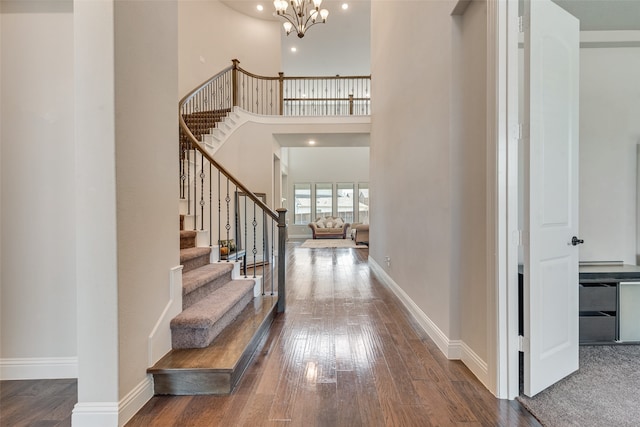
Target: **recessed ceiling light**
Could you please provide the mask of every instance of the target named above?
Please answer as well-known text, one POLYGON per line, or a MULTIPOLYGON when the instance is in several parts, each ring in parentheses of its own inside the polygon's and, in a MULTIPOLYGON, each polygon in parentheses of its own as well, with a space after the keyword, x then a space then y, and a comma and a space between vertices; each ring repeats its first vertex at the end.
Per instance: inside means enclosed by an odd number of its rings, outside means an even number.
POLYGON ((261 12, 261 10, 262 12, 264 8, 263 7, 261 4, 258 4, 256 7, 257 10, 261 12))
POLYGON ((295 47, 291 47, 291 52, 296 52, 297 50, 297 48, 295 47))
POLYGON ((343 3, 341 7, 342 7, 343 10, 347 10, 349 6, 347 3, 343 3))
POLYGON ((308 143, 310 145, 315 145, 316 141, 315 143, 315 140, 309 140, 308 143))

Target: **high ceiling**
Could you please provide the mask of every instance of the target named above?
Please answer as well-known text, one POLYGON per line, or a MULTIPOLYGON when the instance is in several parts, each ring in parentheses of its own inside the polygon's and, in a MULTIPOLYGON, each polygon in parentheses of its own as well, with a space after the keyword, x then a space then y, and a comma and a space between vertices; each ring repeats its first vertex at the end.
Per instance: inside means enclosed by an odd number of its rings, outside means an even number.
MULTIPOLYGON (((370 15, 371 1, 390 1, 386 0, 324 0, 321 7, 328 9, 330 13, 326 24, 319 24, 309 29, 304 38, 300 39, 293 34, 287 36, 282 31, 282 71, 291 76, 302 75, 370 75, 370 15), (349 8, 344 11, 341 7, 343 3, 348 3, 349 8), (296 52, 291 52, 291 47, 296 47, 296 52)), ((619 30, 640 30, 640 0, 552 0, 581 21, 581 30, 586 31, 619 30)), ((242 13, 260 19, 282 22, 282 18, 276 17, 272 0, 220 0, 225 4, 242 13), (262 5, 263 11, 259 12, 256 8, 258 4, 262 5)), ((396 0, 400 5, 402 1, 416 1, 414 0, 396 0)))
MULTIPOLYGON (((286 36, 283 31, 281 36, 282 52, 282 69, 288 76, 357 75, 370 75, 370 1, 384 1, 382 0, 324 0, 321 8, 327 8, 330 13, 326 24, 319 24, 309 29, 304 38, 300 39, 293 34, 286 36), (340 6, 346 2, 350 5, 346 11, 340 6), (298 49, 295 53, 290 50, 294 46, 298 49)), ((583 31, 624 30, 640 30, 640 0, 552 0, 578 18, 583 31)), ((310 138, 317 139, 317 146, 368 146, 368 138, 363 135, 347 137, 339 134, 315 135, 296 134, 275 136, 283 146, 305 146, 310 138)), ((220 0, 225 4, 242 13, 256 18, 282 22, 281 18, 274 16, 273 0, 220 0), (255 7, 260 3, 264 10, 260 13, 255 7)), ((416 0, 394 0, 398 2, 416 0)))
MULTIPOLYGON (((610 30, 640 30, 640 0, 552 0, 581 20, 581 30, 591 31, 610 30)), ((277 17, 272 16, 273 6, 271 1, 245 0, 223 0, 222 2, 236 10, 251 16, 261 19, 278 20, 277 17), (264 8, 263 12, 258 12, 255 7, 260 3, 264 8)), ((342 2, 333 0, 325 0, 322 6, 330 10, 330 19, 334 19, 342 2)), ((369 1, 357 0, 351 3, 369 3, 369 1)))
MULTIPOLYGON (((323 0, 321 6, 329 11, 327 22, 323 24, 317 24, 308 30, 303 38, 299 38, 292 32, 288 37, 282 29, 281 35, 282 57, 282 71, 289 76, 299 76, 370 75, 370 0, 323 0), (345 3, 349 4, 346 10, 341 7, 345 3), (295 52, 290 51, 293 47, 297 48, 295 52)), ((242 13, 259 19, 272 20, 279 23, 285 22, 282 18, 274 15, 274 8, 272 0, 220 0, 225 4, 242 13), (260 3, 264 11, 260 12, 255 7, 260 3)))

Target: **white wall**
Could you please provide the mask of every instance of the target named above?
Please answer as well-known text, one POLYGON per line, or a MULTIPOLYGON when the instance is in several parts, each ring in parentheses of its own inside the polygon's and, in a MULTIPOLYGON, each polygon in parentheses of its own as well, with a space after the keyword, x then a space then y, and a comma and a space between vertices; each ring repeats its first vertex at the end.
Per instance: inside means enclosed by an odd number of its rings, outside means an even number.
MULTIPOLYGON (((266 76, 277 76, 281 68, 281 59, 280 38, 281 24, 277 22, 255 19, 237 12, 216 0, 190 0, 179 2, 179 92, 181 97, 209 78, 230 65, 233 58, 241 61, 240 66, 246 70, 255 74, 266 76)), ((266 3, 266 7, 273 7, 271 3, 266 3)))
POLYGON ((637 169, 637 146, 640 141, 640 48, 584 48, 580 50, 580 235, 586 242, 580 246, 580 261, 619 260, 636 265, 638 250, 636 245, 637 197, 636 179, 637 169))
MULTIPOLYGON (((452 257, 462 260, 463 268, 458 263, 452 266, 451 272, 452 282, 458 282, 460 307, 460 338, 473 354, 470 359, 478 358, 486 362, 488 357, 487 340, 488 329, 487 318, 487 303, 488 287, 494 284, 487 284, 487 237, 486 232, 487 210, 486 166, 487 150, 487 6, 485 1, 472 1, 461 18, 457 18, 456 39, 454 44, 456 56, 454 91, 455 96, 453 114, 451 167, 452 197, 452 257)), ((463 352, 463 360, 471 366, 473 361, 467 361, 463 352)), ((481 378, 483 373, 477 373, 481 378)))
POLYGON ((294 205, 293 185, 297 183, 334 183, 334 192, 336 183, 369 183, 369 147, 290 147, 289 152, 289 169, 287 194, 288 206, 289 229, 288 233, 289 237, 311 237, 312 233, 307 225, 293 225, 294 205))
POLYGON ((177 37, 177 1, 150 2, 103 0, 89 2, 79 1, 74 6, 75 45, 77 198, 78 355, 79 359, 78 400, 73 415, 73 426, 121 425, 153 395, 152 382, 146 372, 149 362, 148 337, 168 301, 170 271, 179 264, 176 142, 177 134, 176 100, 178 92, 177 37))
POLYGON ((370 178, 371 209, 370 256, 416 305, 446 344, 454 347, 460 335, 458 302, 451 298, 459 293, 451 278, 451 268, 465 268, 466 260, 452 256, 451 140, 452 19, 450 15, 454 4, 448 1, 402 2, 373 1, 372 6, 372 116, 370 178), (384 261, 386 255, 391 258, 390 267, 384 261))
POLYGON ((216 152, 215 158, 219 163, 253 192, 266 194, 268 206, 273 207, 273 181, 274 177, 273 168, 273 158, 278 146, 269 127, 258 123, 246 123, 230 136, 223 146, 216 152))
POLYGON ((115 161, 114 37, 112 0, 90 2, 76 1, 74 7, 75 141, 76 181, 76 248, 78 355, 78 402, 74 408, 72 424, 76 426, 113 425, 117 421, 118 381, 117 238, 115 161))
POLYGON ((115 1, 115 50, 116 170, 118 266, 119 374, 120 400, 147 378, 146 369, 149 365, 148 337, 168 301, 170 270, 179 265, 178 167, 177 156, 178 127, 175 101, 178 94, 178 1, 147 2, 115 1))
POLYGON ((36 378, 76 376, 76 332, 75 225, 73 95, 73 19, 71 2, 3 2, 1 20, 1 135, 1 202, 2 206, 1 243, 1 344, 0 363, 2 378, 36 378))

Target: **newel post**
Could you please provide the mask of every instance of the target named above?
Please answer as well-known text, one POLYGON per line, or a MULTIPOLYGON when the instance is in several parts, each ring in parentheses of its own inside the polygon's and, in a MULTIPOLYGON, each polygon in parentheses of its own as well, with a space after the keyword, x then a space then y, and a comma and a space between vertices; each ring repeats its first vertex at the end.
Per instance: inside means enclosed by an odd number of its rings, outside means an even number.
POLYGON ((284 102, 284 74, 283 72, 279 72, 279 114, 283 116, 284 102))
POLYGON ((236 59, 231 60, 233 64, 232 75, 232 99, 233 107, 239 106, 238 105, 238 76, 237 78, 238 70, 238 65, 240 61, 236 59))
POLYGON ((349 115, 353 115, 354 107, 354 103, 353 105, 354 98, 353 94, 349 94, 349 115))
POLYGON ((278 260, 278 295, 277 312, 284 312, 286 307, 286 285, 285 281, 286 269, 286 260, 285 256, 286 248, 286 233, 287 229, 286 220, 286 215, 287 209, 283 208, 279 208, 275 210, 278 212, 278 260))

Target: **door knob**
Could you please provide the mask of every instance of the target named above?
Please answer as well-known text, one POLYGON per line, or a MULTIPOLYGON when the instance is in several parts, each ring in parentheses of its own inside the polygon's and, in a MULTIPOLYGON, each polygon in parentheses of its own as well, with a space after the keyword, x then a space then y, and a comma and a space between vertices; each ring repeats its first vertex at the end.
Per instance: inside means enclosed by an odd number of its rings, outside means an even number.
POLYGON ((579 244, 583 244, 584 242, 584 240, 580 239, 575 236, 573 236, 571 242, 571 243, 573 246, 577 246, 579 244))

